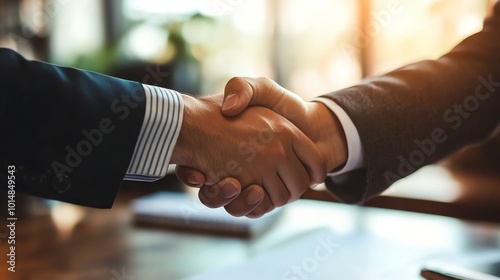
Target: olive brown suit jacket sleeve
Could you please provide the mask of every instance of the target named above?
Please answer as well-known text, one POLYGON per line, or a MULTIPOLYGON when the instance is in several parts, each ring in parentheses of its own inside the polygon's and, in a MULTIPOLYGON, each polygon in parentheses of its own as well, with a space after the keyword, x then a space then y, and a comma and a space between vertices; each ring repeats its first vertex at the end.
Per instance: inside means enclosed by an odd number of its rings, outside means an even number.
POLYGON ((410 174, 423 166, 437 161, 466 145, 485 140, 497 127, 500 121, 500 2, 496 2, 492 15, 486 19, 482 30, 466 39, 438 60, 421 61, 401 68, 384 75, 367 79, 359 85, 325 95, 344 109, 357 127, 364 150, 364 168, 356 170, 340 176, 327 178, 326 186, 340 200, 349 203, 361 203, 382 192, 395 181, 410 174))

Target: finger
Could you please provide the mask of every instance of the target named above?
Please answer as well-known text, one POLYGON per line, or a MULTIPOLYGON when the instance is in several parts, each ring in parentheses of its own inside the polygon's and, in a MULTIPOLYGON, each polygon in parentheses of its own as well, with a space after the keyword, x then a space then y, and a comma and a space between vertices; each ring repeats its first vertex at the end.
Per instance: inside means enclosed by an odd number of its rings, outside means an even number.
POLYGON ((250 78, 234 77, 226 85, 222 110, 223 114, 227 116, 234 116, 240 114, 247 106, 262 106, 270 109, 285 117, 294 114, 305 112, 306 108, 302 99, 293 93, 282 87, 272 80, 267 78, 250 78))
POLYGON ((264 199, 263 200, 259 205, 258 207, 257 207, 251 212, 246 215, 246 217, 254 219, 257 218, 259 218, 275 209, 275 208, 271 202, 269 196, 265 195, 264 199))
POLYGON ((311 184, 309 175, 304 166, 294 153, 288 157, 288 158, 286 163, 279 166, 279 174, 283 181, 289 193, 289 197, 283 204, 274 206, 281 206, 285 204, 299 199, 302 194, 309 188, 311 184))
MULTIPOLYGON (((278 207, 282 206, 286 204, 290 198, 291 194, 290 195, 290 190, 280 175, 279 176, 279 171, 271 176, 265 177, 263 180, 263 184, 267 193, 269 196, 273 206, 278 207)), ((286 162, 285 165, 289 165, 286 162)))
POLYGON ((226 211, 230 214, 234 216, 239 217, 244 216, 251 212, 259 206, 263 201, 266 196, 264 190, 260 186, 256 185, 251 185, 243 190, 239 196, 237 197, 230 203, 225 206, 226 211))
POLYGON ((180 181, 188 186, 198 188, 204 186, 206 182, 205 175, 201 172, 193 168, 188 167, 179 165, 177 165, 176 168, 176 175, 177 177, 180 181))
POLYGON ((298 132, 299 136, 292 141, 293 149, 294 153, 306 169, 309 176, 310 183, 310 187, 324 182, 327 172, 326 168, 325 159, 319 150, 319 148, 306 136, 302 132, 298 132))
POLYGON ((233 178, 225 178, 218 183, 212 186, 205 186, 201 187, 198 193, 199 198, 202 203, 206 206, 210 208, 217 208, 228 205, 230 203, 235 199, 236 199, 241 192, 241 185, 239 181, 233 178))
POLYGON ((227 116, 235 116, 241 113, 248 107, 253 95, 254 95, 254 91, 250 84, 247 81, 248 78, 233 77, 235 78, 230 79, 226 85, 225 88, 223 101, 221 109, 222 113, 227 116))

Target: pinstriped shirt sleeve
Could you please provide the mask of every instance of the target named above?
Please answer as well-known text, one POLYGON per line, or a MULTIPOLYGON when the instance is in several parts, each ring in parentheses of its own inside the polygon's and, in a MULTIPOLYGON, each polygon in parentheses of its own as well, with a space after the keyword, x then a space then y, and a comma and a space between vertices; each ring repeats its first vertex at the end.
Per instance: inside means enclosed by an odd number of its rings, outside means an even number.
POLYGON ((125 180, 144 181, 151 182, 162 178, 166 175, 171 156, 181 129, 183 114, 183 103, 181 95, 175 91, 159 87, 147 85, 143 85, 146 99, 146 104, 144 120, 142 126, 129 167, 124 178, 125 180))

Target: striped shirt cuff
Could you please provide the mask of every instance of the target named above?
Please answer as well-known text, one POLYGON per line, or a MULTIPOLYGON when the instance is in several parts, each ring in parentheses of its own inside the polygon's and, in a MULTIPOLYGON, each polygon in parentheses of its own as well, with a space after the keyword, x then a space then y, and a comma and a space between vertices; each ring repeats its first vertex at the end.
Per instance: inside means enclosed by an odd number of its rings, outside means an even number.
POLYGON ((144 120, 142 126, 129 167, 124 178, 125 180, 142 181, 151 182, 163 178, 167 173, 169 163, 178 137, 181 129, 183 114, 183 101, 181 96, 178 92, 164 88, 147 85, 143 85, 146 99, 146 104, 144 120))

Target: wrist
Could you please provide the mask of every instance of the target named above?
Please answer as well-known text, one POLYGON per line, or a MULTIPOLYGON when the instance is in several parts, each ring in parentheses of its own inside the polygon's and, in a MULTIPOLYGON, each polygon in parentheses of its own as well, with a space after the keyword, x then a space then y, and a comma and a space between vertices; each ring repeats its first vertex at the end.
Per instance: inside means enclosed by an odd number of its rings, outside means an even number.
POLYGON ((175 164, 181 165, 189 162, 189 147, 193 147, 194 138, 197 134, 198 128, 196 125, 198 121, 197 115, 201 114, 199 109, 200 105, 197 99, 185 94, 182 94, 183 101, 184 103, 183 120, 180 132, 175 146, 172 155, 170 163, 175 164))
POLYGON ((316 129, 318 132, 315 142, 316 142, 325 159, 327 171, 330 172, 346 164, 348 157, 348 151, 346 135, 338 118, 327 106, 320 102, 311 102, 311 111, 314 112, 315 118, 314 123, 318 125, 316 129))
POLYGON ((196 98, 183 94, 182 96, 184 103, 183 121, 177 142, 171 158, 171 163, 188 166, 196 161, 199 157, 203 156, 203 147, 206 146, 207 142, 220 137, 220 130, 215 129, 217 123, 223 117, 220 111, 223 95, 221 94, 203 98, 196 98))

